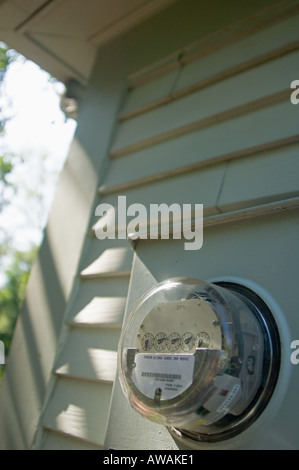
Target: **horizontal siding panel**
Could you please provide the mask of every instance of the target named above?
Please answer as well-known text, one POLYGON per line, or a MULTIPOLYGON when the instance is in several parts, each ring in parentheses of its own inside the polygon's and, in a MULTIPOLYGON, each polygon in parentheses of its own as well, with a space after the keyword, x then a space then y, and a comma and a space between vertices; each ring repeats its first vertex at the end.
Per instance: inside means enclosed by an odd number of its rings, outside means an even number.
POLYGON ((206 127, 214 125, 225 120, 232 119, 265 107, 272 105, 289 98, 290 92, 289 88, 279 92, 265 96, 256 100, 231 108, 215 114, 209 115, 201 119, 193 121, 178 127, 169 130, 140 141, 137 141, 125 147, 116 150, 109 154, 111 158, 120 157, 141 150, 150 146, 157 145, 164 141, 178 137, 182 135, 197 131, 206 127))
MULTIPOLYGON (((270 8, 262 9, 255 14, 241 19, 234 23, 203 37, 198 41, 186 47, 180 49, 165 58, 138 71, 130 74, 129 79, 130 86, 135 88, 147 81, 152 81, 159 76, 163 75, 177 66, 178 61, 182 64, 187 64, 194 61, 200 57, 210 55, 233 44, 238 44, 248 37, 266 31, 265 37, 260 37, 264 42, 268 40, 267 36, 272 35, 282 36, 282 42, 291 40, 289 30, 292 30, 292 26, 288 24, 289 19, 297 16, 299 9, 297 1, 294 1, 288 1, 288 6, 279 4, 271 5, 270 8), (286 27, 278 30, 272 27, 278 24, 286 24, 286 27)), ((275 40, 271 39, 275 45, 275 40)), ((262 52, 264 47, 261 47, 262 52)))
MULTIPOLYGON (((109 277, 105 278, 101 278, 100 281, 96 278, 89 278, 87 282, 80 282, 71 307, 68 314, 67 323, 72 323, 76 321, 75 318, 82 310, 85 313, 89 311, 84 309, 92 302, 94 298, 121 298, 121 297, 126 298, 129 284, 129 277, 109 277)), ((80 321, 84 321, 84 317, 80 316, 80 321)), ((98 318, 93 318, 97 323, 98 318)), ((94 326, 91 322, 90 326, 94 326)), ((91 318, 89 318, 90 322, 91 318)))
POLYGON ((224 212, 217 215, 204 218, 203 222, 204 228, 211 227, 217 225, 223 224, 234 223, 241 221, 245 221, 250 219, 254 219, 260 217, 264 217, 268 215, 276 215, 280 213, 285 213, 289 211, 298 211, 299 207, 299 197, 291 198, 277 201, 241 209, 228 212, 224 212))
POLYGON ((146 83, 138 87, 133 89, 129 89, 124 105, 124 107, 121 114, 124 115, 119 119, 125 119, 125 115, 137 109, 141 110, 147 105, 158 100, 160 104, 166 103, 169 101, 170 97, 175 81, 176 77, 178 73, 178 68, 154 80, 146 83))
MULTIPOLYGON (((185 96, 237 75, 259 66, 270 61, 298 50, 299 46, 299 41, 295 41, 261 56, 247 60, 229 68, 226 68, 213 75, 207 73, 210 72, 210 66, 203 64, 200 68, 200 72, 206 71, 207 76, 196 82, 195 83, 191 74, 190 77, 190 84, 182 87, 174 90, 168 95, 154 101, 150 101, 146 104, 119 116, 119 122, 129 119, 176 100, 180 99, 185 96)), ((180 71, 178 68, 178 75, 180 71)))
MULTIPOLYGON (((280 300, 286 312, 291 312, 291 316, 298 318, 297 309, 288 304, 288 300, 291 293, 294 300, 298 289, 298 255, 299 212, 297 204, 297 210, 289 211, 282 211, 253 219, 247 219, 224 225, 220 227, 215 225, 207 228, 204 233, 204 244, 202 250, 191 252, 183 250, 183 240, 175 240, 170 243, 166 240, 147 241, 142 239, 137 246, 138 258, 132 274, 137 292, 142 292, 142 284, 151 275, 158 282, 171 277, 184 275, 207 280, 231 277, 250 280, 256 284, 261 286, 275 297, 275 293, 279 294, 280 300), (286 283, 287 292, 282 288, 282 280, 289 277, 291 284, 286 283), (295 278, 291 273, 296 273, 295 278)), ((134 303, 134 291, 127 302, 134 303)))
POLYGON ((98 382, 111 383, 114 381, 117 367, 117 353, 112 351, 100 350, 89 348, 85 355, 81 357, 79 363, 74 363, 75 358, 72 363, 67 363, 57 368, 55 372, 56 375, 70 378, 81 379, 98 382))
POLYGON ((281 139, 287 139, 291 136, 298 135, 298 111, 296 106, 291 106, 288 95, 284 101, 278 103, 216 124, 166 141, 159 144, 130 154, 123 158, 115 159, 112 164, 105 180, 105 184, 101 189, 105 192, 111 187, 131 181, 134 173, 134 179, 147 177, 162 172, 172 171, 177 168, 190 164, 197 163, 214 164, 213 159, 227 155, 238 152, 242 152, 244 149, 266 144, 281 139))
MULTIPOLYGON (((244 149, 239 151, 217 156, 211 159, 193 163, 194 164, 185 165, 166 171, 146 176, 145 177, 129 181, 108 187, 101 187, 99 191, 102 194, 108 194, 118 192, 152 183, 194 171, 200 170, 208 166, 241 158, 245 155, 252 155, 278 148, 285 147, 299 141, 299 135, 295 135, 287 138, 244 149)), ((100 219, 100 223, 93 228, 96 232, 98 225, 103 227, 111 222, 108 216, 100 219)), ((114 214, 115 209, 111 210, 114 214)), ((114 221, 115 216, 113 218, 114 221)))
POLYGON ((59 378, 50 402, 45 412, 43 419, 43 426, 66 434, 67 435, 76 437, 97 445, 103 446, 106 430, 109 406, 112 388, 110 384, 76 381, 72 379, 59 378))
POLYGON ((299 50, 293 53, 237 76, 223 81, 159 108, 120 124, 112 150, 111 156, 121 154, 121 149, 129 147, 142 141, 149 142, 153 137, 156 142, 158 136, 183 127, 195 122, 215 116, 247 104, 250 108, 250 103, 259 100, 264 100, 272 95, 287 89, 292 81, 299 73, 299 50))
POLYGON ((71 437, 61 432, 58 432, 49 428, 44 430, 44 436, 43 441, 38 450, 101 450, 103 446, 91 444, 87 442, 82 439, 71 437))
POLYGON ((126 301, 126 297, 94 297, 87 305, 76 314, 68 324, 73 327, 88 326, 93 327, 97 326, 106 327, 120 327, 122 323, 126 301))
MULTIPOLYGON (((84 269, 80 273, 82 279, 85 279, 95 277, 125 276, 130 275, 131 268, 133 255, 128 245, 128 248, 121 247, 111 248, 107 249, 84 269)), ((97 241, 100 243, 100 240, 97 241)))
MULTIPOLYGON (((194 62, 189 63, 188 57, 180 56, 176 63, 176 73, 178 77, 169 93, 164 95, 158 92, 161 78, 150 83, 156 90, 155 94, 156 98, 151 100, 146 94, 146 87, 150 87, 148 83, 136 89, 129 90, 128 97, 128 101, 136 103, 136 108, 125 106, 124 110, 119 117, 119 122, 132 118, 148 111, 154 109, 181 98, 184 96, 197 91, 261 65, 293 52, 299 48, 299 38, 298 27, 295 31, 291 29, 287 39, 291 38, 292 42, 282 41, 283 46, 277 41, 279 47, 273 49, 272 39, 270 48, 266 40, 265 43, 261 42, 254 37, 255 41, 260 45, 256 51, 249 49, 253 38, 247 39, 248 45, 242 43, 244 49, 240 49, 239 45, 234 44, 227 49, 222 50, 210 55, 202 57, 194 62), (266 52, 262 55, 261 44, 267 47, 263 48, 266 52), (139 100, 141 103, 137 106, 139 100), (142 96, 141 100, 138 95, 142 96)), ((296 17, 295 23, 299 21, 299 17, 296 17)))
MULTIPOLYGON (((203 218, 203 228, 205 229, 210 227, 233 223, 235 224, 239 222, 245 222, 251 219, 253 221, 258 218, 262 218, 269 215, 276 215, 280 213, 284 213, 294 211, 298 211, 299 207, 299 196, 295 197, 266 203, 225 212, 203 218)), ((135 248, 140 241, 144 242, 144 240, 150 240, 150 232, 148 229, 146 233, 147 236, 140 238, 140 233, 131 233, 129 236, 135 248)), ((161 229, 159 228, 157 240, 162 240, 161 229)), ((191 227, 194 231, 194 220, 191 220, 191 227)), ((169 231, 171 240, 172 237, 172 230, 171 226, 169 231)))
POLYGON ((56 365, 56 373, 60 375, 65 375, 89 380, 109 382, 113 382, 115 376, 116 366, 116 352, 118 345, 120 329, 97 329, 81 328, 70 330, 63 348, 56 365))
MULTIPOLYGON (((120 193, 126 196, 126 206, 136 203, 144 205, 149 214, 150 204, 159 204, 164 203, 169 205, 173 203, 188 204, 193 203, 203 204, 205 215, 209 215, 218 212, 216 205, 217 199, 217 195, 220 189, 225 169, 225 164, 220 164, 212 167, 203 169, 202 171, 194 172, 163 180, 154 182, 151 184, 129 189, 120 193)), ((106 202, 117 208, 118 204, 118 193, 101 196, 101 202, 106 202)), ((127 217, 128 221, 134 217, 127 217)))
POLYGON ((219 200, 219 208, 223 211, 235 210, 241 208, 294 197, 299 196, 299 160, 298 155, 299 149, 299 145, 293 145, 267 153, 250 158, 245 158, 239 161, 231 162, 228 166, 221 194, 219 200))
MULTIPOLYGON (((201 57, 188 63, 183 67, 177 80, 174 92, 178 91, 193 85, 197 82, 205 80, 241 65, 260 58, 265 61, 271 60, 272 55, 288 52, 286 47, 299 40, 299 32, 298 28, 299 20, 299 14, 271 27, 238 41, 228 46, 206 56, 201 57)), ((186 59, 188 62, 188 55, 186 59)))

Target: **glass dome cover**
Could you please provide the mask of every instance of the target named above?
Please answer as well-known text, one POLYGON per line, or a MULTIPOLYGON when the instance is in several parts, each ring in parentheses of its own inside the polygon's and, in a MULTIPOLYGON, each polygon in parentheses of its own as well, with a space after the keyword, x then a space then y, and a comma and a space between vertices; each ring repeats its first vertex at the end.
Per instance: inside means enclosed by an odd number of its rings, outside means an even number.
POLYGON ((134 307, 126 322, 120 339, 118 355, 120 382, 124 393, 133 408, 145 417, 191 439, 202 440, 218 440, 228 437, 245 422, 252 419, 252 408, 257 409, 263 400, 265 388, 270 384, 273 370, 273 352, 271 336, 266 323, 258 308, 247 297, 233 289, 190 278, 173 278, 158 284, 141 298, 134 307))

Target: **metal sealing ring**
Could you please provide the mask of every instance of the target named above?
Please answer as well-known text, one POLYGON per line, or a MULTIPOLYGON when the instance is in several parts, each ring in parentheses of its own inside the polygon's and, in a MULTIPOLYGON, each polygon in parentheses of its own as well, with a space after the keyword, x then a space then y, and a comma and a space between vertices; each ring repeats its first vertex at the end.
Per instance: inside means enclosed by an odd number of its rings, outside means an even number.
MULTIPOLYGON (((272 313, 264 301, 252 290, 240 284, 232 282, 219 282, 212 283, 232 292, 239 297, 250 306, 252 311, 260 326, 263 334, 265 351, 263 365, 263 379, 261 384, 253 399, 246 409, 239 416, 227 415, 216 423, 206 426, 206 432, 181 429, 172 427, 168 427, 171 434, 183 442, 189 441, 192 446, 196 443, 214 443, 229 439, 238 435, 246 429, 257 420, 266 407, 272 395, 278 379, 281 357, 280 339, 278 329, 272 313)), ((248 357, 246 365, 249 375, 252 365, 248 357)))

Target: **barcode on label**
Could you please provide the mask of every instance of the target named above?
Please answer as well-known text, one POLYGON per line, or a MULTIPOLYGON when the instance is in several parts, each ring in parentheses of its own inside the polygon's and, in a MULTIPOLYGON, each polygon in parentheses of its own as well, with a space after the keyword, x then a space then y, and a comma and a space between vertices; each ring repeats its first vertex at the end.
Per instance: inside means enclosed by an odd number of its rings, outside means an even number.
POLYGON ((149 372, 142 372, 141 375, 143 377, 155 378, 159 379, 176 380, 181 380, 182 376, 179 374, 169 374, 165 373, 149 372))
POLYGON ((168 400, 177 397, 182 393, 192 384, 194 368, 195 355, 158 354, 140 353, 136 354, 135 361, 136 366, 133 368, 132 377, 133 382, 136 387, 142 394, 151 399, 155 399, 157 388, 161 390, 161 401, 168 400))

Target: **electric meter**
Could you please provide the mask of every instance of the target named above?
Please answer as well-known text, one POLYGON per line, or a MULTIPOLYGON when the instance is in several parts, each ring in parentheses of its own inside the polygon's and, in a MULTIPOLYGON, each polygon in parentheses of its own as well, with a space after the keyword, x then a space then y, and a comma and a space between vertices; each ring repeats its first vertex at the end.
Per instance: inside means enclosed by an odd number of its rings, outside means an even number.
POLYGON ((123 391, 132 407, 142 415, 150 420, 168 427, 171 432, 186 439, 201 441, 217 441, 228 438, 242 431, 262 412, 274 389, 279 367, 279 342, 278 333, 272 316, 266 305, 251 291, 236 284, 214 284, 187 278, 174 278, 158 284, 141 298, 129 316, 121 335, 118 354, 120 381, 123 391))

